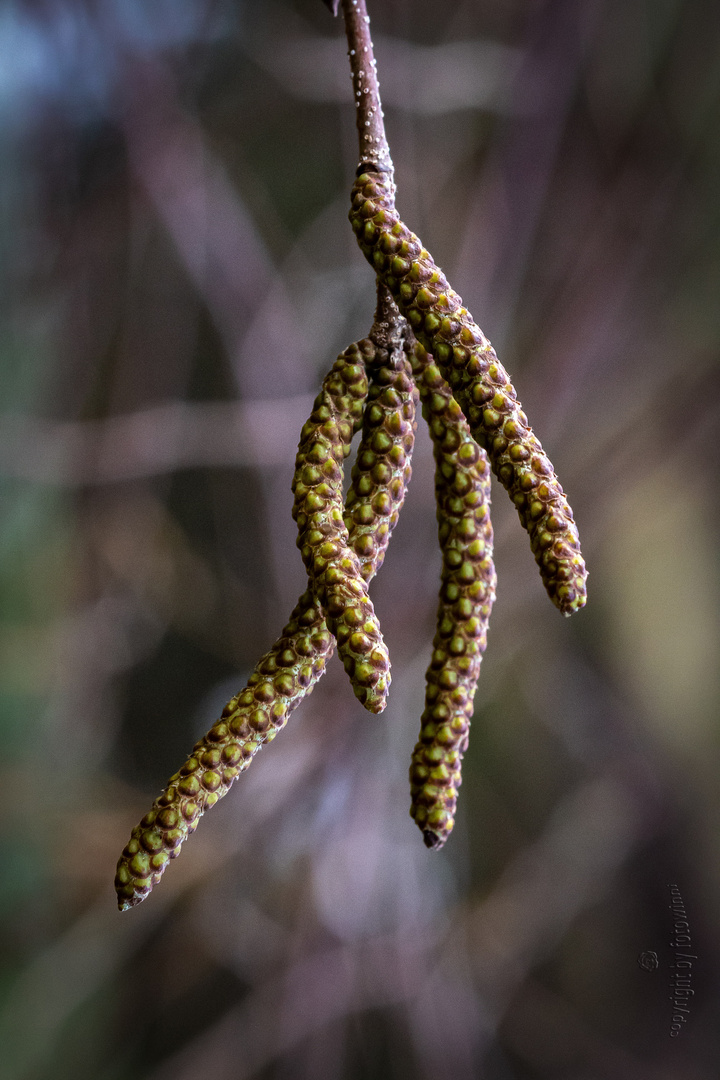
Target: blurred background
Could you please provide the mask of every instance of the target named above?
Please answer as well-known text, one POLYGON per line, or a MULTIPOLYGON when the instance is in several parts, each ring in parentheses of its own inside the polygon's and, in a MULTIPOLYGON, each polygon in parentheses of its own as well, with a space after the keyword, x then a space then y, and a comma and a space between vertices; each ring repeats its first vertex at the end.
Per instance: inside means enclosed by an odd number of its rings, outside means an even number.
POLYGON ((526 538, 502 489, 494 501, 498 587, 455 830, 443 852, 429 853, 409 815, 407 768, 419 726, 439 575, 429 438, 420 429, 409 497, 373 595, 394 662, 391 704, 381 718, 362 712, 337 661, 285 730, 206 820, 146 903, 120 916, 112 885, 116 861, 135 823, 278 634, 304 584, 289 492, 298 435, 323 375, 344 346, 369 330, 374 284, 346 220, 357 145, 342 25, 316 0, 7 0, 0 9, 0 492, 0 770, 0 1075, 6 1080, 475 1080, 711 1080, 720 1074, 719 565, 717 551, 720 394, 720 7, 712 0, 379 0, 370 4, 400 211, 443 267, 503 359, 574 507, 590 572, 588 609, 566 622, 546 599, 526 538), (693 995, 674 1038, 671 887, 679 891, 690 928, 693 995))

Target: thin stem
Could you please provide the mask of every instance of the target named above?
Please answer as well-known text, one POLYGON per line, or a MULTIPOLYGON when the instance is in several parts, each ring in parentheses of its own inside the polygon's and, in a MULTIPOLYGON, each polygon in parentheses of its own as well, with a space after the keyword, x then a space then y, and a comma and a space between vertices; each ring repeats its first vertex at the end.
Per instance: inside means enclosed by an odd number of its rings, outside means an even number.
POLYGON ((377 284, 377 304, 374 323, 369 336, 382 355, 384 364, 394 370, 398 370, 405 363, 404 345, 407 322, 400 314, 398 309, 387 286, 378 279, 377 284))
POLYGON ((370 28, 365 0, 342 0, 342 8, 348 42, 349 56, 352 72, 359 141, 360 165, 372 163, 381 171, 393 174, 393 165, 386 137, 370 28))

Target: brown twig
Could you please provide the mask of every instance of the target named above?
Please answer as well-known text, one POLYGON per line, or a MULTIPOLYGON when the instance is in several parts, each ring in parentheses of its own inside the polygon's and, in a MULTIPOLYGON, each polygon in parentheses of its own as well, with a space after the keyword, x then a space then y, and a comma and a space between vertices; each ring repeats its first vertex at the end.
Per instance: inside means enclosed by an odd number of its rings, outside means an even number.
POLYGON ((349 56, 352 74, 359 142, 360 164, 372 164, 381 171, 393 174, 393 165, 385 133, 383 115, 368 16, 365 0, 342 0, 342 7, 348 44, 349 56))
POLYGON ((404 317, 400 315, 399 311, 388 288, 378 278, 377 283, 377 303, 374 323, 370 336, 377 347, 387 354, 385 362, 388 367, 396 370, 404 364, 404 355, 403 344, 407 325, 404 317))

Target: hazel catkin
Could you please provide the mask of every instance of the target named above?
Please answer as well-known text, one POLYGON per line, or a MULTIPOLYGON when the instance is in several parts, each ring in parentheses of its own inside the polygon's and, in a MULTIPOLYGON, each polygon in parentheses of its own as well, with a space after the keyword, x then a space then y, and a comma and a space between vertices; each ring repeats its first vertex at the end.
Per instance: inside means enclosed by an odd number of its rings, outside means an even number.
POLYGON ((368 399, 363 421, 363 431, 352 473, 351 487, 346 498, 344 520, 350 536, 350 545, 358 556, 362 576, 367 580, 382 566, 391 533, 396 524, 411 475, 411 457, 414 444, 415 416, 418 394, 412 378, 410 363, 405 357, 401 346, 400 364, 383 364, 372 368, 368 399))
POLYGON ((417 237, 402 223, 394 206, 394 189, 390 175, 372 166, 363 167, 353 189, 350 219, 361 249, 379 277, 386 284, 421 345, 430 352, 466 416, 475 440, 486 450, 495 473, 508 491, 526 530, 548 595, 566 616, 585 605, 587 574, 572 513, 549 459, 528 424, 510 380, 490 344, 417 237))
MULTIPOLYGON (((170 781, 131 836, 118 864, 115 882, 120 911, 140 904, 159 881, 170 860, 178 856, 184 841, 196 829, 202 814, 224 796, 263 745, 273 740, 303 698, 309 695, 323 672, 335 646, 318 599, 309 589, 302 595, 279 639, 258 663, 246 687, 227 704, 220 719, 194 748, 188 760, 170 781)), ((414 417, 417 397, 408 362, 403 355, 399 366, 387 355, 380 356, 372 343, 362 342, 358 350, 371 369, 370 400, 373 410, 366 416, 358 456, 371 452, 377 455, 376 465, 388 464, 388 472, 376 468, 354 470, 346 502, 345 518, 350 544, 359 559, 362 576, 369 582, 381 564, 410 480, 415 424, 414 417), (378 431, 390 435, 390 447, 382 451, 376 438, 378 431), (390 506, 390 513, 377 514, 377 505, 390 506)))
POLYGON ((280 637, 258 663, 245 688, 226 705, 221 717, 196 745, 187 761, 170 779, 167 786, 135 829, 119 860, 115 881, 120 911, 138 905, 159 881, 170 860, 178 856, 184 840, 196 829, 202 815, 224 796, 240 774, 247 769, 258 750, 273 739, 285 725, 290 714, 303 698, 311 693, 334 649, 335 641, 327 627, 317 599, 308 589, 301 597, 280 637))
POLYGON ((467 747, 470 723, 482 657, 486 647, 488 622, 495 597, 496 577, 492 556, 493 534, 490 519, 490 469, 487 456, 472 437, 467 422, 434 360, 417 342, 409 351, 424 413, 431 434, 436 464, 435 484, 440 546, 443 558, 437 625, 430 665, 426 675, 426 695, 419 739, 411 756, 411 814, 422 831, 425 844, 432 849, 442 847, 453 828, 463 754, 467 747))
POLYGON ((342 463, 349 450, 352 435, 360 426, 367 389, 366 361, 374 356, 375 346, 369 339, 349 347, 340 356, 324 381, 309 421, 304 426, 297 455, 293 489, 295 497, 293 514, 298 526, 298 545, 309 576, 311 587, 321 604, 329 627, 338 642, 338 650, 357 697, 368 711, 377 713, 385 708, 390 681, 390 662, 356 552, 349 546, 347 529, 343 518, 342 463))

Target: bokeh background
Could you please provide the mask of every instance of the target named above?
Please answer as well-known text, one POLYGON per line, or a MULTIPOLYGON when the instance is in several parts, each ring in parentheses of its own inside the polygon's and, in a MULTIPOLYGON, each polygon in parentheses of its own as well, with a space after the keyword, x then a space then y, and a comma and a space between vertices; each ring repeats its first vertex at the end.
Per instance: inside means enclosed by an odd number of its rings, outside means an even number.
POLYGON ((590 572, 590 605, 568 622, 548 603, 524 534, 502 489, 493 506, 499 581, 454 835, 442 853, 428 853, 408 813, 407 770, 419 723, 439 572, 429 440, 420 430, 411 492, 373 594, 395 665, 391 703, 381 718, 360 709, 337 662, 281 735, 210 815, 145 904, 120 916, 112 887, 115 863, 133 825, 276 636, 304 583, 290 515, 294 446, 323 374, 346 343, 368 332, 374 284, 346 220, 357 143, 342 28, 318 0, 7 0, 0 9, 0 590, 0 942, 0 1075, 7 1080, 644 1080, 714 1080, 720 1073, 720 849, 718 469, 720 465, 720 6, 711 0, 378 0, 370 5, 401 213, 432 251, 497 349, 573 503, 590 572), (678 887, 691 925, 693 996, 681 1036, 672 1039, 670 884, 678 887), (642 952, 657 953, 657 970, 639 967, 642 952))

